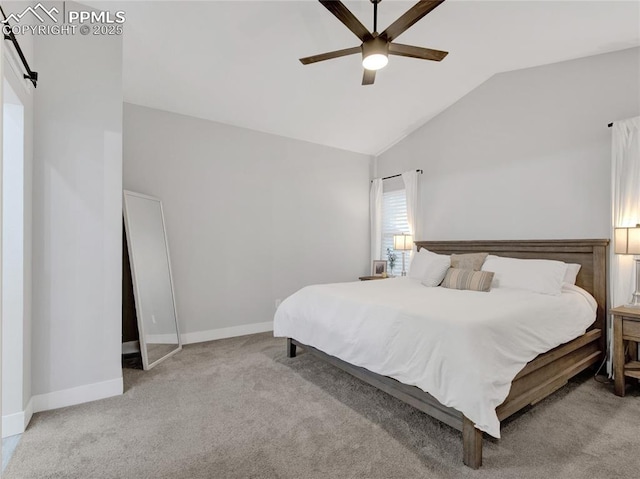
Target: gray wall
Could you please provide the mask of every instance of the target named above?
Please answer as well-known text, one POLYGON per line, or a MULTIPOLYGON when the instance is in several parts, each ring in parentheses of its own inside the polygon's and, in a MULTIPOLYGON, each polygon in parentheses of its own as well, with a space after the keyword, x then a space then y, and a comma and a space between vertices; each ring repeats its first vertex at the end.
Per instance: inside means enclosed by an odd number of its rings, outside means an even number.
POLYGON ((122 38, 115 36, 35 36, 35 62, 41 78, 35 96, 33 218, 33 394, 40 397, 34 406, 36 410, 79 402, 117 393, 118 383, 122 392, 121 349, 122 119, 122 38), (63 395, 49 394, 81 386, 89 386, 63 395))
POLYGON ((611 132, 606 123, 640 114, 640 47, 607 54, 496 75, 452 106, 377 158, 377 176, 385 176, 416 168, 425 170, 421 178, 421 211, 418 238, 426 240, 487 239, 608 238, 610 234, 610 178, 611 132))
POLYGON ((181 333, 193 333, 272 321, 276 300, 282 299, 307 284, 354 280, 368 271, 368 197, 370 157, 363 155, 125 103, 124 114, 124 188, 158 197, 163 201, 181 333))
MULTIPOLYGON (((4 157, 3 172, 3 287, 2 385, 3 436, 24 430, 24 419, 15 415, 20 415, 26 408, 31 396, 31 228, 33 136, 33 90, 22 77, 21 64, 12 50, 5 45, 4 72, 5 86, 9 85, 10 91, 5 88, 3 101, 15 109, 22 105, 23 128, 17 128, 14 133, 18 138, 23 135, 22 145, 13 151, 18 154, 11 158, 4 157), (23 422, 20 431, 14 428, 23 422), (14 421, 7 421, 12 414, 14 421)), ((32 36, 27 36, 20 44, 28 60, 33 60, 32 36)), ((10 145, 18 146, 17 141, 10 141, 4 137, 4 151, 10 145)), ((5 130, 8 123, 5 115, 5 130)))

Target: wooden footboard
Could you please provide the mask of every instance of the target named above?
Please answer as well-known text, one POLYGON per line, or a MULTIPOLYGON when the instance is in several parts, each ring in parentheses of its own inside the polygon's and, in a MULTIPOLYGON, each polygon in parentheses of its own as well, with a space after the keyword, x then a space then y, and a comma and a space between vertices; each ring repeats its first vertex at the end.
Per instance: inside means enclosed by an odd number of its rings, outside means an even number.
POLYGON ((498 417, 501 421, 528 405, 534 405, 566 384, 570 378, 589 367, 598 363, 602 360, 603 356, 599 346, 602 333, 600 329, 595 329, 572 341, 539 356, 525 367, 513 380, 509 395, 505 400, 496 410, 498 417))
MULTIPOLYGON (((567 383, 569 379, 585 369, 599 362, 602 358, 602 352, 599 348, 601 333, 599 329, 590 331, 576 339, 539 356, 531 362, 515 377, 508 397, 496 410, 499 419, 502 420, 529 405, 534 405, 567 383)), ((361 380, 383 391, 462 432, 463 444, 463 463, 469 467, 476 469, 482 465, 482 432, 474 427, 474 424, 459 411, 443 405, 432 396, 417 387, 404 384, 394 379, 374 373, 366 369, 354 365, 287 337, 287 357, 295 357, 297 346, 341 369, 361 380)))

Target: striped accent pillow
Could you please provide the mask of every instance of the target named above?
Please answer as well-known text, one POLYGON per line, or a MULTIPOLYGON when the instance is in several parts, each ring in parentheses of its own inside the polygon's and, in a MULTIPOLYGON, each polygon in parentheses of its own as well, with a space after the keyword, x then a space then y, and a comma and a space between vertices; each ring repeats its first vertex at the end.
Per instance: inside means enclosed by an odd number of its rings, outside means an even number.
POLYGON ((477 271, 454 268, 449 268, 444 279, 440 286, 451 289, 466 290, 489 292, 490 290, 494 274, 493 272, 483 271, 477 271))

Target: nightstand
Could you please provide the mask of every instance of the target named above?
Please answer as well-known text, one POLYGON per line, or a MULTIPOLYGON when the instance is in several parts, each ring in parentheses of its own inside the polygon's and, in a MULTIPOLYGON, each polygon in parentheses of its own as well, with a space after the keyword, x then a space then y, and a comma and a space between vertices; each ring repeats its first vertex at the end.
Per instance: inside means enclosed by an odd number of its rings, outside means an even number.
POLYGON ((362 276, 358 278, 361 281, 376 280, 387 279, 390 277, 374 276, 362 276))
POLYGON ((638 361, 638 342, 640 342, 640 308, 635 308, 620 306, 609 310, 613 317, 613 333, 614 337, 613 352, 613 365, 615 384, 615 394, 619 396, 625 396, 625 381, 627 377, 640 379, 640 361, 638 361), (628 346, 628 354, 625 354, 625 341, 628 346))

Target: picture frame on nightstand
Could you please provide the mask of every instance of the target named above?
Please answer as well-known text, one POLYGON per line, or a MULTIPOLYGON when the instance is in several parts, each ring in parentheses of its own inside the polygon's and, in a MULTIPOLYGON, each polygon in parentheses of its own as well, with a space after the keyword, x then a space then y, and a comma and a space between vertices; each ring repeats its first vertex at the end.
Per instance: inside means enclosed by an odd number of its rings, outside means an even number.
POLYGON ((381 277, 387 274, 387 260, 374 260, 372 263, 372 270, 371 274, 372 276, 381 277))

